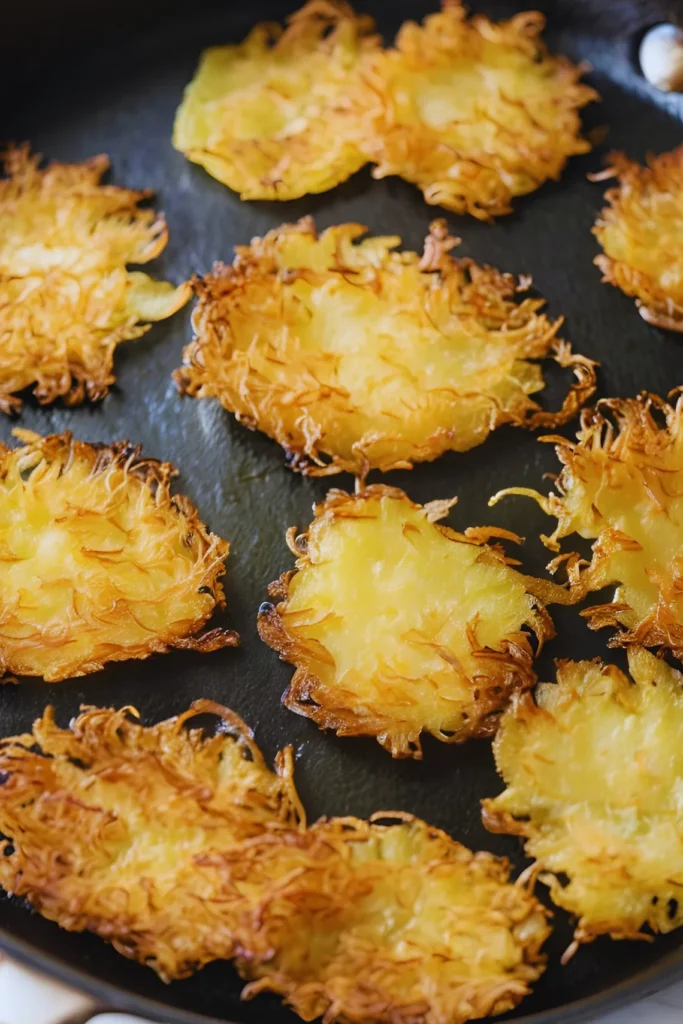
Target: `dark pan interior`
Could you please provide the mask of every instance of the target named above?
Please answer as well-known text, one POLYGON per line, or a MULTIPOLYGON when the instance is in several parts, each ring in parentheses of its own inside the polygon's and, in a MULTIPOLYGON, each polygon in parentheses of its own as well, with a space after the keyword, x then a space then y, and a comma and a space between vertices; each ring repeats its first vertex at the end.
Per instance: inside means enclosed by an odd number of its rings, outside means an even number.
MULTIPOLYGON (((180 653, 117 665, 92 677, 49 687, 34 681, 0 688, 2 734, 26 730, 47 702, 55 703, 62 724, 84 703, 137 706, 148 724, 180 712, 197 696, 217 699, 244 715, 269 758, 286 742, 296 748, 298 787, 312 819, 324 813, 365 816, 380 808, 416 812, 469 846, 508 855, 518 870, 525 864, 517 839, 488 835, 480 821, 479 800, 500 790, 488 742, 472 742, 461 748, 426 742, 423 762, 393 761, 372 739, 339 740, 281 708, 280 697, 292 671, 258 640, 255 615, 269 582, 292 563, 283 538, 287 526, 308 524, 312 503, 325 494, 326 481, 304 479, 287 470, 279 447, 237 425, 216 403, 180 400, 170 379, 190 334, 188 309, 117 351, 117 385, 102 404, 42 409, 29 397, 20 424, 43 433, 70 430, 83 439, 106 442, 124 437, 144 444, 147 454, 172 460, 181 470, 178 487, 194 499, 211 528, 230 540, 225 623, 241 632, 242 648, 207 655, 180 653)), ((373 182, 367 169, 333 192, 287 204, 245 203, 171 148, 172 116, 204 45, 239 40, 257 19, 283 16, 290 4, 266 2, 204 6, 196 0, 133 29, 134 17, 111 21, 115 43, 105 44, 106 26, 68 20, 69 5, 58 5, 61 18, 52 35, 53 56, 41 50, 20 87, 15 77, 0 109, 0 139, 27 140, 51 158, 73 162, 102 151, 111 155, 115 183, 155 189, 170 226, 170 244, 152 271, 178 281, 232 256, 233 245, 311 212, 320 226, 358 220, 377 233, 400 233, 408 247, 418 247, 436 210, 426 206, 417 190, 397 179, 373 182), (89 31, 99 44, 70 53, 66 45, 89 31)), ((604 99, 586 113, 587 127, 609 124, 608 140, 593 153, 570 163, 562 181, 516 203, 516 213, 492 226, 450 215, 450 226, 463 240, 461 252, 513 272, 531 273, 552 314, 566 315, 566 335, 580 351, 601 361, 601 395, 629 396, 644 388, 663 394, 683 380, 682 338, 647 326, 626 297, 600 283, 591 228, 604 188, 585 179, 609 147, 623 148, 638 159, 681 142, 682 99, 662 97, 643 83, 633 65, 629 41, 592 41, 586 28, 550 28, 552 45, 595 65, 591 77, 604 99)), ((165 987, 152 972, 125 960, 92 935, 66 935, 18 902, 0 900, 0 944, 73 979, 76 970, 91 989, 124 1007, 179 1021, 197 1018, 282 1024, 295 1020, 274 998, 241 1005, 239 983, 229 964, 215 963, 191 979, 165 987)), ((489 511, 487 497, 508 484, 540 485, 542 473, 557 468, 552 451, 526 432, 502 429, 476 450, 386 477, 419 501, 459 495, 451 520, 456 527, 494 523, 527 536, 522 555, 527 571, 541 573, 548 557, 537 536, 549 523, 530 501, 510 500, 489 511)), ((574 1019, 653 988, 677 970, 681 931, 651 944, 601 941, 582 949, 565 969, 558 962, 571 934, 567 916, 558 912, 547 972, 517 1013, 541 1021, 574 1019)), ((554 610, 559 635, 545 650, 538 674, 551 679, 553 658, 605 655, 605 635, 591 634, 574 610, 554 610)), ((389 39, 403 18, 423 16, 433 5, 418 0, 365 2, 389 39)), ((0 417, 0 438, 9 442, 12 422, 0 417)), ((551 388, 547 401, 556 406, 560 392, 551 388)), ((352 487, 351 478, 336 478, 334 485, 352 487)))

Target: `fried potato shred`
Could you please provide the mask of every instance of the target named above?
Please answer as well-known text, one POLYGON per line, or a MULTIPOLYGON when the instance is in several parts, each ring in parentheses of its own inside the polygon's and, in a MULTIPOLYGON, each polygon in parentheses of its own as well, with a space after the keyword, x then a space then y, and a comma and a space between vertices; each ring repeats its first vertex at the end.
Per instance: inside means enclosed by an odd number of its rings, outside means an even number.
POLYGON ((189 498, 171 495, 172 465, 141 457, 140 449, 123 442, 104 447, 74 441, 69 433, 43 437, 28 431, 15 431, 23 446, 11 450, 0 443, 0 674, 41 676, 50 683, 95 672, 111 661, 140 658, 175 647, 209 652, 237 642, 237 634, 219 628, 196 636, 216 608, 225 606, 221 582, 229 544, 208 531, 189 498))
POLYGON ((378 45, 369 16, 357 16, 344 0, 311 0, 290 18, 286 28, 270 23, 258 24, 241 44, 207 49, 176 116, 173 139, 175 147, 245 199, 293 199, 307 194, 326 191, 348 178, 368 161, 358 146, 360 124, 355 111, 365 92, 359 70, 361 59, 378 45))
POLYGON ((191 293, 190 284, 172 285, 126 269, 127 263, 142 264, 151 261, 164 249, 169 235, 163 216, 137 205, 153 193, 99 184, 110 163, 106 156, 98 156, 79 164, 52 164, 40 171, 40 156, 32 156, 27 145, 5 151, 4 164, 8 177, 0 180, 0 410, 9 413, 21 410, 20 392, 31 386, 42 405, 63 397, 68 406, 104 397, 115 378, 112 371, 115 346, 140 336, 149 329, 149 322, 168 318, 187 302, 191 293))
POLYGON ((494 746, 497 765, 507 787, 500 796, 484 801, 484 820, 489 830, 522 835, 527 854, 536 861, 533 869, 550 888, 552 901, 578 917, 574 942, 565 955, 566 960, 579 944, 606 933, 617 939, 647 939, 646 926, 653 932, 668 932, 683 923, 681 857, 683 826, 678 783, 683 771, 683 675, 644 649, 632 646, 628 653, 631 680, 613 665, 590 662, 558 662, 557 684, 544 684, 536 690, 536 704, 529 693, 519 695, 503 718, 494 746))
POLYGON ((353 223, 332 227, 318 235, 309 217, 238 248, 233 266, 217 265, 212 273, 194 282, 199 301, 192 317, 196 337, 184 351, 184 366, 174 375, 180 390, 197 398, 215 397, 246 426, 263 431, 283 446, 294 469, 318 477, 346 470, 362 476, 370 469, 410 468, 414 462, 433 460, 447 450, 463 451, 483 442, 492 430, 505 423, 528 427, 558 425, 571 417, 595 389, 595 363, 572 352, 557 336, 562 320, 551 321, 540 309, 544 300, 517 296, 530 282, 449 254, 455 243, 444 221, 433 222, 422 257, 413 252, 395 252, 399 237, 371 237, 359 242, 366 229, 353 223), (546 412, 530 397, 545 386, 538 360, 549 356, 577 378, 558 413, 546 412))
POLYGON ((605 197, 609 204, 601 213, 593 230, 604 252, 594 260, 603 273, 603 280, 619 288, 627 295, 635 298, 641 316, 649 323, 665 329, 683 332, 683 260, 680 243, 683 224, 683 146, 671 152, 649 157, 645 166, 630 160, 621 152, 610 153, 607 171, 593 176, 593 181, 616 177, 619 184, 607 192, 605 197))
POLYGON ((555 484, 556 492, 543 496, 528 489, 511 488, 492 498, 493 503, 506 494, 522 494, 534 498, 548 515, 558 518, 553 535, 541 538, 551 550, 560 551, 559 540, 573 534, 595 541, 590 562, 581 559, 577 553, 561 554, 548 565, 552 572, 567 565, 571 600, 578 601, 610 584, 618 584, 612 601, 582 611, 592 629, 610 626, 620 631, 609 639, 610 647, 631 644, 672 649, 677 657, 683 657, 683 429, 683 397, 673 406, 656 396, 643 394, 637 398, 601 400, 595 410, 584 410, 576 443, 561 437, 541 438, 554 444, 563 469, 555 484))
POLYGON ((280 603, 263 605, 259 615, 259 635, 297 669, 283 700, 288 708, 341 735, 372 735, 395 757, 421 757, 420 735, 424 730, 443 742, 460 742, 474 736, 490 736, 512 694, 535 683, 529 629, 540 644, 555 633, 543 600, 566 599, 566 591, 550 582, 526 577, 514 569, 499 545, 486 543, 492 538, 519 540, 514 534, 492 528, 469 528, 463 535, 439 524, 454 502, 435 501, 425 506, 416 505, 400 490, 376 484, 353 496, 334 489, 315 509, 315 520, 304 536, 289 530, 288 540, 298 565, 270 587, 270 595, 280 603))
POLYGON ((180 716, 149 728, 140 725, 135 710, 85 708, 67 730, 57 727, 51 707, 34 725, 32 733, 0 741, 0 833, 0 884, 8 893, 25 898, 44 916, 70 931, 90 930, 110 942, 121 953, 153 968, 166 980, 187 976, 209 961, 234 954, 233 920, 239 919, 243 904, 226 871, 207 860, 214 849, 224 852, 265 834, 298 828, 302 813, 292 780, 291 749, 278 755, 278 775, 268 769, 246 726, 233 712, 204 699, 180 716), (216 735, 206 739, 201 730, 184 728, 196 715, 216 714, 222 723, 216 735))
POLYGON ((277 836, 251 850, 250 870, 275 879, 263 888, 253 935, 271 949, 258 958, 244 950, 237 966, 249 981, 244 997, 265 991, 278 993, 306 1022, 322 1016, 326 1022, 376 1022, 390 1024, 454 1024, 505 1012, 517 1006, 545 966, 540 950, 549 933, 546 911, 523 886, 509 884, 509 863, 488 853, 472 853, 442 832, 408 816, 399 824, 381 824, 377 815, 370 823, 352 819, 325 820, 304 833, 290 835, 286 844, 277 836))
POLYGON ((580 133, 579 109, 599 97, 593 89, 579 82, 583 69, 563 57, 550 55, 540 37, 546 20, 539 12, 526 11, 498 24, 481 15, 469 16, 459 0, 445 0, 442 12, 428 16, 421 25, 408 21, 401 27, 394 49, 378 51, 367 59, 367 76, 380 100, 370 112, 364 152, 377 164, 374 176, 398 175, 420 187, 427 202, 486 220, 511 211, 511 199, 537 189, 546 180, 559 178, 569 156, 587 152, 591 145, 580 133))

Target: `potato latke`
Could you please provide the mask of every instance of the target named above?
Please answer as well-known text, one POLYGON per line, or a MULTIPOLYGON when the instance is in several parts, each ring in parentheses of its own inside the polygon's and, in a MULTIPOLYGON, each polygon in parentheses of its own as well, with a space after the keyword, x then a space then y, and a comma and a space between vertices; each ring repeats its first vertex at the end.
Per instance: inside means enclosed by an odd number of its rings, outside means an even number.
POLYGON ((421 757, 420 733, 429 732, 443 742, 459 742, 473 736, 490 736, 512 694, 535 683, 529 631, 535 633, 539 644, 555 633, 542 601, 567 595, 553 583, 524 576, 510 566, 500 546, 486 543, 492 538, 519 539, 504 530, 480 528, 461 534, 439 524, 453 502, 435 501, 423 507, 415 504, 400 490, 376 484, 355 495, 333 490, 315 509, 315 520, 304 535, 287 534, 291 549, 297 557, 297 567, 271 586, 270 595, 280 603, 262 607, 259 617, 259 634, 297 669, 283 700, 288 708, 341 735, 372 735, 395 756, 421 757))
POLYGON ((102 398, 114 382, 113 362, 116 345, 146 333, 150 321, 164 320, 186 303, 191 293, 190 285, 155 281, 143 272, 126 270, 127 263, 146 264, 164 249, 169 235, 163 216, 137 205, 153 193, 99 184, 110 163, 106 156, 98 156, 79 164, 52 163, 44 170, 39 170, 40 156, 31 156, 27 146, 6 150, 3 160, 8 177, 0 180, 0 411, 9 413, 21 410, 20 392, 31 386, 42 405, 62 397, 68 406, 102 398))
POLYGON ((527 854, 536 860, 533 869, 549 887, 553 901, 579 918, 574 943, 588 942, 604 933, 618 939, 648 938, 642 927, 665 933, 683 924, 681 857, 683 822, 679 791, 683 767, 683 676, 642 648, 632 647, 628 653, 632 681, 614 666, 593 662, 558 662, 557 683, 539 686, 535 701, 529 693, 519 695, 504 716, 494 744, 497 766, 508 788, 500 796, 484 801, 484 822, 490 830, 523 836, 527 854))
POLYGON ((181 716, 147 728, 134 721, 136 711, 86 708, 67 730, 56 726, 51 708, 34 725, 32 733, 0 741, 0 833, 0 884, 8 893, 25 897, 42 915, 70 931, 90 930, 111 942, 120 953, 154 968, 164 980, 186 976, 210 961, 234 954, 234 922, 242 911, 242 899, 227 873, 210 859, 214 850, 225 852, 267 832, 299 828, 301 810, 292 780, 291 750, 279 754, 277 776, 268 769, 245 724, 230 711, 210 701, 198 701, 181 716), (220 717, 220 731, 206 739, 200 730, 183 728, 194 716, 208 713, 220 717))
POLYGON ((365 149, 367 157, 378 164, 374 176, 398 175, 420 187, 427 202, 484 219, 511 212, 511 199, 536 189, 548 179, 558 179, 569 156, 589 151, 590 143, 580 135, 579 109, 598 97, 595 91, 579 81, 583 69, 563 57, 550 55, 540 37, 545 21, 540 12, 521 12, 508 21, 494 23, 482 15, 469 16, 459 0, 445 0, 442 12, 428 16, 421 26, 409 21, 402 26, 393 49, 378 51, 366 59, 366 74, 379 99, 370 116, 359 113, 367 122, 365 149))
POLYGON ((621 152, 610 153, 608 171, 592 176, 595 181, 616 177, 619 184, 605 193, 608 204, 602 211, 593 230, 604 252, 594 260, 603 273, 603 279, 619 288, 627 295, 635 298, 640 314, 647 322, 659 327, 683 332, 683 257, 681 253, 681 239, 683 235, 683 146, 673 151, 649 157, 646 167, 630 160, 621 152))
POLYGON ((49 683, 98 671, 106 662, 145 657, 175 647, 209 652, 237 642, 237 634, 220 628, 197 636, 216 608, 225 605, 221 582, 229 544, 208 531, 189 498, 171 495, 172 465, 141 457, 140 450, 124 442, 105 447, 74 441, 68 433, 43 437, 28 431, 15 431, 24 446, 12 450, 0 444, 0 672, 43 677, 49 683))
POLYGON ((210 174, 247 199, 291 199, 331 189, 357 171, 367 160, 358 146, 361 121, 356 110, 373 95, 364 86, 359 72, 361 57, 378 47, 371 18, 356 15, 344 0, 311 0, 290 18, 285 29, 273 23, 258 24, 241 44, 217 47, 206 50, 176 116, 172 144, 190 160, 203 166, 210 174))
POLYGON ((184 366, 175 374, 179 389, 195 397, 215 397, 245 425, 263 431, 283 446, 294 468, 310 475, 326 475, 345 470, 362 476, 370 469, 410 468, 414 462, 433 460, 447 450, 463 451, 483 442, 492 430, 505 423, 529 427, 558 425, 570 418, 595 389, 595 366, 556 337, 562 320, 551 321, 541 310, 543 299, 517 297, 530 283, 448 254, 457 241, 449 236, 444 220, 432 223, 423 254, 391 251, 401 242, 398 237, 371 237, 359 242, 366 229, 353 223, 330 228, 318 236, 312 221, 307 217, 238 248, 233 266, 216 265, 212 274, 194 281, 199 301, 192 318, 196 336, 184 353, 184 366), (550 356, 573 371, 576 381, 557 414, 543 411, 531 397, 545 386, 538 360, 550 356))
POLYGON ((370 823, 352 819, 325 820, 302 834, 264 841, 251 852, 255 872, 275 879, 264 886, 253 930, 256 943, 270 945, 270 954, 253 957, 246 949, 237 966, 250 981, 244 996, 270 990, 280 995, 307 1022, 323 1015, 326 1022, 380 1022, 384 1024, 455 1024, 508 1011, 518 1004, 545 967, 540 950, 550 931, 545 910, 525 887, 509 884, 509 863, 486 852, 474 854, 442 832, 406 815, 401 824, 381 824, 377 815, 370 823))
POLYGON ((578 601, 610 584, 618 584, 612 601, 582 611, 592 629, 613 626, 620 631, 609 639, 610 647, 633 643, 646 646, 671 648, 680 658, 683 654, 683 398, 673 407, 654 395, 643 394, 636 399, 602 399, 595 410, 584 410, 576 443, 560 436, 541 439, 556 443, 556 452, 564 468, 555 483, 556 491, 546 497, 526 488, 510 488, 491 499, 495 502, 505 494, 522 494, 534 498, 547 514, 559 520, 552 536, 541 538, 551 550, 560 551, 559 540, 572 534, 594 540, 590 563, 575 553, 559 555, 548 567, 553 571, 567 565, 572 600, 578 601))

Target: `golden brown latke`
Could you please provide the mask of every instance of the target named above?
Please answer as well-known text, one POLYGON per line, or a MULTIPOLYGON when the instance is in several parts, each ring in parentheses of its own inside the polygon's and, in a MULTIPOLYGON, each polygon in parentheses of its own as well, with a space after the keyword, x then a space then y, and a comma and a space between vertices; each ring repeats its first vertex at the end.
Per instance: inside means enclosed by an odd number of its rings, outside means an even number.
POLYGON ((643 393, 638 398, 601 400, 594 410, 584 410, 576 443, 558 436, 540 439, 554 443, 563 468, 555 483, 556 492, 546 497, 526 488, 510 488, 493 497, 492 504, 505 494, 521 494, 534 498, 548 515, 558 518, 557 527, 551 536, 541 538, 552 551, 560 551, 559 540, 574 533, 594 541, 590 563, 575 553, 560 555, 548 566, 553 572, 562 564, 567 564, 571 598, 577 601, 609 584, 618 584, 612 602, 584 610, 590 628, 615 627, 620 631, 608 641, 611 647, 634 643, 646 646, 671 648, 678 657, 683 657, 683 430, 683 398, 679 398, 675 408, 656 396, 643 393))
POLYGON ((579 82, 583 70, 562 56, 550 56, 540 37, 545 21, 539 12, 529 11, 518 14, 508 21, 495 23, 482 15, 469 16, 459 0, 444 0, 442 12, 428 16, 421 26, 409 21, 401 27, 394 49, 378 51, 366 59, 366 74, 379 99, 370 116, 359 110, 367 125, 364 148, 368 158, 378 163, 374 176, 398 175, 420 187, 427 202, 484 219, 511 212, 511 198, 535 190, 548 179, 558 179, 569 157, 592 148, 580 133, 579 109, 599 96, 593 89, 579 82))
POLYGON ((141 457, 140 449, 123 442, 106 447, 74 441, 69 433, 42 437, 29 431, 16 431, 23 445, 11 450, 0 443, 0 672, 43 677, 48 683, 95 672, 108 662, 148 656, 175 647, 209 652, 238 642, 237 634, 220 628, 196 636, 216 608, 225 606, 221 578, 229 544, 208 531, 189 498, 171 494, 172 465, 141 457))
POLYGON ((322 1015, 326 1022, 400 1024, 455 1024, 508 1011, 519 1003, 545 968, 540 950, 549 933, 546 911, 524 886, 510 884, 508 861, 486 853, 472 853, 442 832, 404 814, 402 824, 379 824, 381 815, 365 822, 354 819, 325 820, 303 833, 263 841, 250 848, 251 859, 241 869, 273 880, 264 887, 251 933, 257 945, 271 947, 265 954, 253 956, 248 937, 237 967, 250 982, 243 994, 244 998, 268 990, 279 994, 307 1022, 322 1015))
POLYGON ((311 0, 288 20, 287 28, 271 23, 257 24, 242 44, 217 47, 205 51, 176 116, 173 139, 175 147, 245 199, 272 199, 287 200, 328 190, 354 174, 367 160, 357 145, 362 123, 358 113, 372 96, 360 77, 360 59, 378 47, 377 38, 371 35, 373 19, 356 15, 344 0, 311 0))
POLYGON ((148 728, 136 723, 137 711, 87 708, 65 730, 56 725, 51 707, 34 725, 32 733, 0 741, 0 833, 0 885, 9 893, 25 897, 42 915, 70 931, 90 930, 113 944, 119 953, 152 967, 165 980, 187 976, 211 960, 232 956, 234 949, 233 921, 242 910, 241 897, 224 868, 209 859, 214 850, 225 852, 264 833, 300 827, 301 809, 293 784, 291 748, 277 756, 277 776, 269 770, 248 729, 235 713, 204 699, 178 717, 148 728), (218 733, 210 738, 184 727, 196 714, 216 714, 221 721, 218 733))
POLYGON ((594 260, 603 273, 603 280, 620 288, 626 295, 634 297, 641 316, 649 323, 670 330, 683 331, 683 257, 681 247, 683 235, 683 146, 671 152, 648 156, 646 167, 630 160, 622 152, 613 152, 608 158, 609 166, 607 170, 591 177, 595 180, 617 177, 618 185, 607 192, 605 197, 609 204, 601 213, 593 230, 605 253, 594 260))
POLYGON ((62 396, 68 405, 102 398, 115 379, 112 372, 114 351, 119 343, 141 336, 150 326, 140 322, 166 319, 187 302, 192 290, 187 282, 177 287, 125 269, 127 263, 148 263, 164 249, 169 234, 163 216, 137 205, 152 195, 151 191, 133 191, 99 183, 110 162, 106 156, 97 156, 80 164, 53 164, 39 171, 40 156, 31 156, 28 146, 7 149, 3 155, 7 177, 0 180, 0 411, 7 413, 20 410, 22 403, 17 394, 32 385, 39 402, 47 404, 62 396))
POLYGON ((683 820, 680 798, 680 779, 683 774, 683 676, 642 648, 632 647, 628 652, 631 680, 615 667, 598 662, 558 662, 557 683, 540 685, 533 700, 530 693, 519 694, 504 716, 494 746, 498 768, 508 787, 500 796, 484 801, 484 822, 491 831, 522 835, 527 854, 537 861, 532 869, 549 887, 553 901, 579 918, 574 940, 564 957, 569 958, 579 944, 606 933, 617 939, 650 938, 643 928, 666 933, 683 923, 681 855, 683 820))
POLYGON ((199 300, 192 316, 196 336, 184 353, 184 366, 174 375, 180 390, 198 398, 215 397, 245 425, 264 432, 284 446, 294 469, 319 477, 344 470, 362 475, 370 469, 410 468, 414 462, 433 460, 447 450, 463 451, 483 442, 491 431, 503 423, 529 427, 558 425, 571 417, 595 389, 595 365, 556 337, 562 320, 551 321, 540 311, 544 300, 517 296, 530 282, 448 254, 457 241, 449 236, 444 220, 432 223, 423 254, 391 251, 400 243, 399 237, 371 237, 359 242, 366 229, 353 223, 330 228, 318 236, 310 217, 238 247, 233 266, 216 265, 212 274, 194 281, 199 300), (544 412, 530 396, 545 386, 538 360, 547 357, 572 370, 577 379, 558 413, 544 412))
POLYGON ((420 733, 429 732, 443 742, 460 742, 472 737, 492 735, 511 694, 535 684, 529 630, 536 634, 539 646, 555 632, 542 600, 566 599, 566 592, 550 582, 527 577, 516 571, 500 546, 486 543, 492 538, 519 540, 514 534, 493 528, 470 528, 463 535, 439 524, 454 501, 434 501, 423 508, 397 489, 375 484, 353 496, 334 489, 315 509, 315 520, 300 538, 290 529, 287 539, 298 565, 270 587, 270 595, 280 603, 263 606, 258 617, 260 636, 297 670, 283 699, 287 707, 342 735, 373 735, 395 757, 421 757, 420 733))

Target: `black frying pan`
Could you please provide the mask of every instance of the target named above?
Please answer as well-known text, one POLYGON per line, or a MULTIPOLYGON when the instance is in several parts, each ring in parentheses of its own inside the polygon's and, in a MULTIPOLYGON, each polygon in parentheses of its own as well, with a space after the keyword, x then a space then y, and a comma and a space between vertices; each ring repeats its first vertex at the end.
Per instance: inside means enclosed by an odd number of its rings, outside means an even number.
MULTIPOLYGON (((338 739, 281 708, 280 697, 292 671, 258 640, 255 614, 269 583, 293 562, 283 540, 287 526, 308 524, 311 505, 325 494, 326 482, 293 475, 276 444, 235 424, 217 403, 180 400, 170 379, 190 333, 188 309, 117 351, 117 385, 101 405, 43 409, 28 399, 20 423, 42 433, 70 430, 83 439, 107 442, 124 437, 144 444, 147 454, 172 460, 181 469, 180 488, 195 500, 212 529, 231 540, 225 622, 241 632, 243 647, 208 655, 179 653, 115 665, 92 677, 50 686, 34 681, 0 688, 0 730, 5 735, 25 730, 50 701, 65 724, 83 702, 105 705, 137 704, 148 724, 181 711, 196 697, 212 698, 232 706, 254 727, 258 742, 270 758, 287 742, 296 746, 298 787, 310 815, 367 815, 380 808, 415 812, 468 845, 509 856, 518 870, 525 864, 517 839, 487 834, 480 821, 479 800, 500 790, 488 742, 452 747, 426 741, 424 762, 394 761, 371 739, 338 739)), ((396 179, 373 182, 367 169, 333 192, 287 204, 243 202, 170 147, 173 114, 203 46, 241 39, 256 20, 283 17, 296 1, 149 3, 87 4, 80 0, 15 4, 2 32, 0 63, 7 87, 0 111, 0 139, 29 140, 49 157, 72 162, 102 151, 111 155, 115 183, 155 189, 170 226, 170 244, 157 266, 159 275, 178 281, 232 256, 232 246, 310 212, 321 228, 342 221, 362 221, 375 233, 400 233, 408 247, 419 247, 435 209, 426 207, 417 189, 396 179)), ((625 148, 634 158, 673 147, 682 141, 683 99, 666 97, 645 85, 633 63, 633 34, 659 18, 654 4, 582 3, 548 3, 550 43, 573 57, 590 59, 603 104, 587 112, 587 127, 609 124, 608 142, 589 156, 571 162, 562 180, 516 202, 516 213, 492 226, 450 215, 450 228, 463 238, 462 252, 510 271, 531 273, 552 314, 566 314, 566 331, 578 350, 602 362, 601 394, 629 396, 644 388, 663 394, 683 380, 683 339, 645 325, 630 300, 600 282, 590 228, 602 200, 602 187, 585 180, 607 147, 625 148), (622 30, 632 17, 628 33, 609 39, 610 28, 622 30)), ((66 934, 16 901, 0 898, 0 943, 9 953, 95 994, 103 1004, 171 1022, 227 1021, 290 1024, 296 1019, 272 997, 241 1004, 239 982, 230 965, 216 962, 187 981, 164 986, 151 971, 124 959, 94 936, 66 934)), ((521 430, 502 429, 476 450, 386 477, 420 502, 459 494, 453 525, 497 524, 527 536, 523 557, 526 570, 541 573, 548 556, 537 538, 549 523, 533 503, 510 500, 489 511, 486 498, 505 485, 539 486, 542 473, 556 468, 552 450, 521 430)), ((567 916, 558 911, 545 975, 514 1016, 536 1024, 584 1019, 662 987, 680 973, 683 930, 650 944, 602 940, 582 949, 564 969, 558 960, 572 933, 567 916)), ((553 658, 606 656, 605 635, 590 633, 574 609, 554 609, 558 638, 548 645, 538 669, 541 678, 552 678, 553 658)), ((419 0, 366 0, 388 40, 405 17, 420 17, 436 5, 419 0)), ((9 441, 12 423, 0 417, 0 438, 9 441)), ((349 477, 333 483, 352 487, 349 477)))

